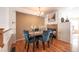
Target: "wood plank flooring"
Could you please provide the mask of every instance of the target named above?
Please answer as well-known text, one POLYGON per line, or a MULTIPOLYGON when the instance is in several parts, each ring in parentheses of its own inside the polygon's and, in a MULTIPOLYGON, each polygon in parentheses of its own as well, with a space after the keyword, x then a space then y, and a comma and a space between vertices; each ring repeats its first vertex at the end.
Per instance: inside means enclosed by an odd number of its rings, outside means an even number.
MULTIPOLYGON (((70 44, 59 40, 54 39, 52 43, 50 43, 50 48, 48 48, 46 42, 45 45, 45 50, 43 50, 42 42, 40 42, 39 47, 40 48, 35 48, 35 52, 70 52, 71 51, 70 44)), ((25 47, 25 41, 23 40, 19 40, 14 44, 12 44, 12 47, 15 47, 15 51, 18 52, 27 52, 27 47, 27 45, 25 50, 24 45, 25 47)), ((28 52, 33 52, 32 47, 33 47, 32 43, 29 48, 29 51, 28 52)))

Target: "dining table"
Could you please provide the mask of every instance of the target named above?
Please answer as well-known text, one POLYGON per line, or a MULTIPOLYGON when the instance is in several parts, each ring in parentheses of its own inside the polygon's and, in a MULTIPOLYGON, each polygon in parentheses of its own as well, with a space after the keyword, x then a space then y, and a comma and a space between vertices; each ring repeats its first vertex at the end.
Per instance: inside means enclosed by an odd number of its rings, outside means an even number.
POLYGON ((38 36, 43 34, 43 31, 30 31, 29 34, 31 36, 38 36))

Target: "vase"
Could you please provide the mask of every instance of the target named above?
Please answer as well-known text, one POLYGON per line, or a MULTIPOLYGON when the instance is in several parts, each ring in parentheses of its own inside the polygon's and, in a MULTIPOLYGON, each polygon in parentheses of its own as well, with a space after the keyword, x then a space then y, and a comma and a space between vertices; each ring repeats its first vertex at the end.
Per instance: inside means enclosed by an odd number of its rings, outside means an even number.
POLYGON ((62 16, 61 21, 62 22, 64 22, 64 18, 62 16))

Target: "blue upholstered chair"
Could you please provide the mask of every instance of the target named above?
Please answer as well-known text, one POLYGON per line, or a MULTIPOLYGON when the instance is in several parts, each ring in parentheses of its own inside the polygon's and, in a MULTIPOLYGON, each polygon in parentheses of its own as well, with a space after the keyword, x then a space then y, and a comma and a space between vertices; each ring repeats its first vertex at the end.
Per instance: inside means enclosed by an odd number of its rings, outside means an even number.
POLYGON ((42 39, 41 39, 43 46, 44 51, 45 49, 45 42, 49 43, 48 44, 48 47, 50 47, 49 42, 50 38, 49 40, 50 34, 50 30, 46 30, 48 31, 43 31, 42 39))
POLYGON ((53 30, 49 28, 48 29, 50 32, 50 39, 53 39, 53 30))
POLYGON ((52 44, 53 42, 53 37, 54 39, 53 35, 54 36, 53 34, 53 30, 49 28, 48 30, 50 31, 50 38, 52 44))
POLYGON ((28 44, 27 51, 29 50, 29 44, 32 43, 33 43, 33 50, 34 52, 35 45, 34 41, 35 43, 34 37, 30 37, 29 34, 29 32, 24 30, 24 34, 25 42, 25 47, 26 49, 26 44, 28 44))

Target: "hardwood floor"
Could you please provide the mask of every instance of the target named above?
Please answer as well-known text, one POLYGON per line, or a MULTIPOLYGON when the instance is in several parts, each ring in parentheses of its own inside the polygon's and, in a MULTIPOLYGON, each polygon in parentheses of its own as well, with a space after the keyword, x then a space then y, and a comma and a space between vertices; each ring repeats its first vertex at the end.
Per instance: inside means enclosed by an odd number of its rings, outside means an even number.
MULTIPOLYGON (((39 47, 40 48, 35 48, 35 52, 70 52, 71 51, 70 44, 59 40, 54 39, 53 42, 54 43, 50 43, 50 47, 49 49, 46 43, 45 44, 45 50, 43 50, 42 43, 43 42, 40 42, 39 47)), ((27 45, 25 50, 25 47, 24 49, 25 43, 25 41, 23 40, 19 40, 15 43, 17 44, 12 44, 12 47, 15 47, 15 51, 18 52, 26 52, 27 50, 27 45)), ((32 43, 29 48, 29 51, 27 52, 33 52, 32 48, 32 46, 33 48, 32 43)))

